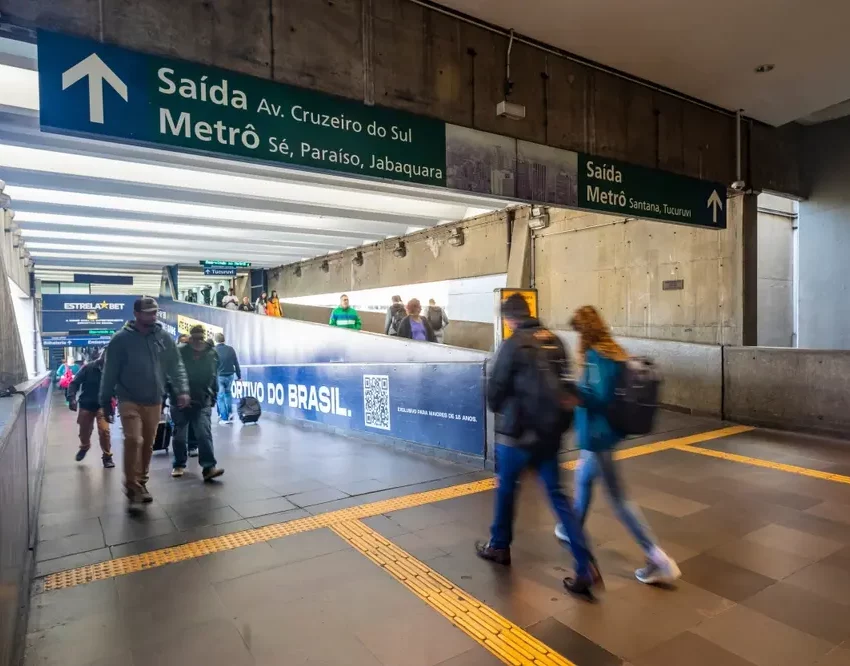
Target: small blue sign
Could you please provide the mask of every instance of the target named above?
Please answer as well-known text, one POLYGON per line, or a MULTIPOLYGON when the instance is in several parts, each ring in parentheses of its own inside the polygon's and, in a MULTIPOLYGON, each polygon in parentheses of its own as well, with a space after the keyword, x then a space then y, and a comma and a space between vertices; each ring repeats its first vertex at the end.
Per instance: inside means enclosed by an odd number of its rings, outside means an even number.
POLYGON ((484 456, 486 419, 482 363, 411 363, 407 364, 330 364, 242 367, 242 381, 234 382, 232 391, 235 399, 251 395, 260 401, 263 410, 289 418, 316 422, 345 429, 400 439, 477 456, 484 456))
POLYGON ((100 346, 105 346, 111 341, 111 336, 46 336, 41 339, 44 347, 77 347, 100 346))
POLYGON ((235 277, 237 273, 236 268, 223 268, 206 266, 203 270, 205 276, 223 277, 235 277))

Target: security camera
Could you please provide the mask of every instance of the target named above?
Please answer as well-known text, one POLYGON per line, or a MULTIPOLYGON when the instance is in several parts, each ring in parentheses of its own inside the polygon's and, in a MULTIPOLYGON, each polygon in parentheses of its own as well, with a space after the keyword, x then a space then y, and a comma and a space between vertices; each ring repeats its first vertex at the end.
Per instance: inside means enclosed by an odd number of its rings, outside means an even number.
POLYGON ((745 189, 746 185, 745 181, 741 180, 737 180, 732 182, 729 187, 733 190, 737 192, 741 192, 745 189))

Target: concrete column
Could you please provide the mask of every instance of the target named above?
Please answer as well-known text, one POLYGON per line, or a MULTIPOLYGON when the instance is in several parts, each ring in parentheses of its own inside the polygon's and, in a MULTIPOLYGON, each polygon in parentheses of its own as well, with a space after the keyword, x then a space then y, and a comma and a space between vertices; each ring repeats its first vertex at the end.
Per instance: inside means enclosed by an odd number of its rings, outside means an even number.
POLYGON ((514 219, 511 237, 510 255, 509 253, 506 287, 511 288, 531 288, 531 234, 527 218, 514 219))
POLYGON ((749 193, 742 196, 742 221, 741 228, 742 250, 742 345, 747 346, 757 346, 758 340, 758 194, 749 193))
MULTIPOLYGON (((0 389, 25 381, 27 377, 26 365, 10 289, 6 268, 6 257, 8 253, 5 249, 7 242, 11 248, 11 242, 6 239, 11 235, 3 232, 4 251, 0 252, 0 321, 4 322, 0 339, 0 389)), ((8 218, 8 212, 0 207, 0 229, 4 229, 8 218)))

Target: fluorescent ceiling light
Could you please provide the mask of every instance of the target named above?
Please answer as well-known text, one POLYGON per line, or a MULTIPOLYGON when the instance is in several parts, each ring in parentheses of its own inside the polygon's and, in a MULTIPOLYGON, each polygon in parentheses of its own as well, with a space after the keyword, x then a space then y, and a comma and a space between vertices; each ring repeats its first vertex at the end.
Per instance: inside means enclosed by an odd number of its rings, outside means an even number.
MULTIPOLYGON (((81 258, 88 254, 105 254, 121 256, 125 256, 129 259, 140 256, 147 257, 163 257, 168 258, 181 257, 188 261, 197 262, 204 258, 200 253, 191 252, 181 248, 170 249, 154 248, 144 248, 116 245, 109 246, 105 245, 101 246, 76 245, 72 243, 58 243, 35 241, 27 243, 27 247, 34 257, 37 251, 47 250, 69 252, 65 256, 81 258)), ((215 259, 232 260, 241 260, 240 251, 216 250, 217 257, 206 257, 215 259)), ((279 262, 283 259, 290 258, 295 255, 255 254, 251 256, 259 261, 279 262)))
POLYGON ((0 106, 7 106, 37 111, 39 107, 38 73, 36 71, 0 64, 0 90, 2 94, 0 98, 0 106))
POLYGON ((220 172, 174 167, 21 146, 0 144, 0 167, 5 167, 159 186, 241 196, 261 197, 268 199, 338 207, 344 202, 345 208, 363 211, 389 212, 435 219, 458 219, 466 213, 466 206, 429 200, 426 193, 420 194, 421 198, 380 194, 365 191, 366 185, 352 182, 350 186, 310 185, 298 182, 288 182, 283 179, 268 179, 220 172))
POLYGON ((12 208, 16 201, 49 204, 164 216, 174 216, 206 220, 229 221, 236 227, 237 223, 274 225, 282 228, 295 226, 371 236, 379 235, 387 229, 402 228, 399 224, 379 221, 375 222, 340 218, 279 213, 274 212, 147 199, 123 197, 7 185, 5 192, 12 198, 12 208))

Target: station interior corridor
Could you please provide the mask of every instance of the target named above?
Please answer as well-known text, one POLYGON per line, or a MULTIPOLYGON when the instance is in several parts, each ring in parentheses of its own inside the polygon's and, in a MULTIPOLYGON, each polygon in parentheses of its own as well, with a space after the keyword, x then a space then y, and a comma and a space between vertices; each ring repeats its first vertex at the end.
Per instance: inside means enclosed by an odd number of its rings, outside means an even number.
MULTIPOLYGON (((139 516, 127 515, 121 489, 121 430, 113 426, 117 469, 103 470, 95 448, 82 463, 75 463, 75 415, 54 395, 39 525, 38 561, 26 641, 26 666, 257 665, 475 666, 501 663, 590 666, 783 666, 845 666, 850 663, 850 453, 843 442, 750 428, 664 411, 654 435, 629 441, 619 455, 629 489, 665 548, 681 564, 682 578, 673 588, 644 587, 632 576, 642 554, 599 495, 587 525, 607 586, 593 605, 566 595, 560 580, 571 573, 571 557, 553 536, 554 519, 536 483, 525 483, 518 506, 512 568, 502 568, 475 558, 474 541, 487 538, 495 484, 490 472, 264 418, 258 426, 214 426, 216 453, 226 472, 219 483, 203 484, 193 461, 184 479, 171 479, 169 457, 154 454, 149 487, 155 501, 139 516)), ((569 471, 573 456, 566 453, 563 464, 569 471)))

